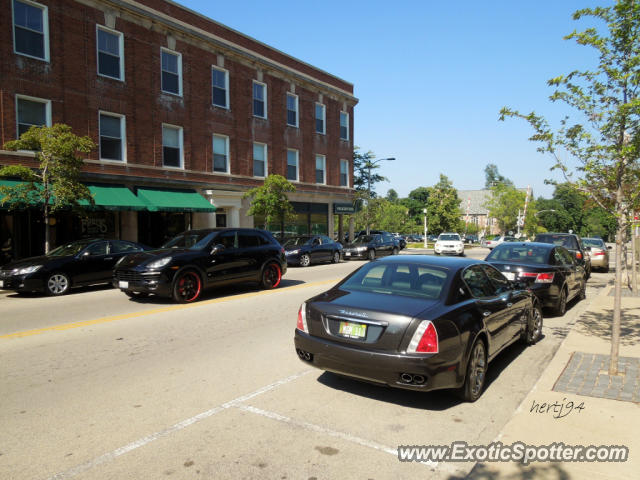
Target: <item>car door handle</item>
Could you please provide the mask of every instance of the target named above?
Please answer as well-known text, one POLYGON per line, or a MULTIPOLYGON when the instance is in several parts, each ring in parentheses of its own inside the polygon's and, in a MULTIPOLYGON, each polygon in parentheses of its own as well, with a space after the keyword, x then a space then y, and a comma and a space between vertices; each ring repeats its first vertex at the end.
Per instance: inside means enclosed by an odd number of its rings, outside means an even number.
POLYGON ((105 257, 104 259, 105 261, 110 260, 114 259, 112 258, 114 257, 105 257))
POLYGON ((483 316, 487 317, 492 313, 489 311, 484 311, 483 314, 483 316))

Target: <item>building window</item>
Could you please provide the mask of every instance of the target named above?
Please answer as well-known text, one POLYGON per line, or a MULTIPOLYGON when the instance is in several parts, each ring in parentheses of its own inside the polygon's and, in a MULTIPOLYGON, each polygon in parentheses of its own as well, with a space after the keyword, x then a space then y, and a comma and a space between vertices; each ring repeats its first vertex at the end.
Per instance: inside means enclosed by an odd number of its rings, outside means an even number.
POLYGON ((287 111, 287 124, 290 126, 298 127, 298 96, 293 94, 287 93, 286 99, 287 105, 286 103, 287 111))
POLYGON ((13 0, 13 17, 14 49, 15 53, 47 61, 49 61, 48 15, 48 11, 47 7, 34 2, 13 0))
POLYGON ((229 108, 229 90, 228 86, 229 80, 229 74, 227 70, 221 69, 216 67, 212 67, 212 102, 214 106, 225 108, 229 108))
POLYGON ((97 29, 97 40, 98 74, 104 76, 120 80, 124 80, 124 56, 123 33, 111 30, 98 26, 97 29))
POLYGON ((182 69, 181 54, 162 48, 161 51, 161 87, 162 91, 168 93, 180 96, 182 96, 182 69))
POLYGON ((326 157, 323 155, 316 155, 316 167, 315 171, 316 183, 321 184, 326 184, 325 170, 326 172, 326 157))
POLYGON ((340 139, 349 141, 349 117, 348 113, 344 112, 340 112, 340 139))
POLYGON ((323 104, 317 103, 315 105, 315 114, 316 132, 318 133, 325 134, 326 108, 323 104))
POLYGON ((298 174, 298 165, 299 151, 292 149, 287 149, 287 180, 299 181, 298 174))
POLYGON ((100 160, 107 160, 123 161, 126 157, 125 152, 126 138, 125 117, 121 115, 100 112, 99 116, 100 152, 100 160))
POLYGON ((266 84, 254 81, 253 82, 253 115, 257 117, 263 118, 267 118, 267 97, 266 84))
POLYGON ((266 177, 267 173, 267 144, 255 143, 253 145, 253 176, 260 177, 266 177))
POLYGON ((229 139, 227 136, 217 135, 213 135, 213 172, 229 173, 229 139))
POLYGON ((182 168, 183 162, 183 128, 167 125, 162 125, 163 158, 163 166, 167 167, 182 168))
POLYGON ((16 96, 16 103, 17 137, 18 138, 32 126, 51 126, 51 101, 32 97, 16 96))
POLYGON ((347 160, 340 160, 340 186, 343 186, 348 187, 349 185, 349 178, 348 174, 349 166, 349 161, 347 160))

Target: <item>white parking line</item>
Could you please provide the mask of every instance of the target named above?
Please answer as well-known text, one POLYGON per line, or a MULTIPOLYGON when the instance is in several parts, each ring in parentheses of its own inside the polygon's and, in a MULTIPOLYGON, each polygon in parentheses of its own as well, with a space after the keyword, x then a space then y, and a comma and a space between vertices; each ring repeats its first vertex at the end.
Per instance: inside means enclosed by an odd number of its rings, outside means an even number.
POLYGON ((249 400, 300 378, 312 372, 312 369, 308 369, 275 382, 259 389, 253 392, 242 396, 182 421, 171 426, 166 429, 144 437, 84 463, 63 472, 57 473, 46 480, 57 480, 71 478, 79 474, 89 470, 99 465, 113 460, 120 456, 138 448, 142 447, 154 441, 168 436, 187 427, 212 416, 220 412, 235 406, 242 402, 249 400))

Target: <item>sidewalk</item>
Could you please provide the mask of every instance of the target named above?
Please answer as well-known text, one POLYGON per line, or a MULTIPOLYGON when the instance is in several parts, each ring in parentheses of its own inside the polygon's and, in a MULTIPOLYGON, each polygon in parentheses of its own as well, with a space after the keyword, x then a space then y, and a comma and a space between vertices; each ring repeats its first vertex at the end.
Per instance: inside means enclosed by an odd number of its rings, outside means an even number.
MULTIPOLYGON (((476 480, 485 479, 541 479, 548 480, 640 478, 640 364, 640 297, 623 297, 619 376, 610 378, 607 374, 610 350, 610 328, 613 307, 612 286, 607 286, 595 297, 589 300, 588 306, 573 326, 538 382, 522 403, 496 440, 507 446, 517 441, 536 446, 562 442, 566 445, 623 445, 629 447, 629 459, 624 463, 540 462, 525 467, 519 463, 478 463, 467 478, 476 480), (547 408, 556 402, 565 408, 558 408, 547 408)), ((546 320, 544 335, 558 334, 553 328, 553 318, 546 320)))

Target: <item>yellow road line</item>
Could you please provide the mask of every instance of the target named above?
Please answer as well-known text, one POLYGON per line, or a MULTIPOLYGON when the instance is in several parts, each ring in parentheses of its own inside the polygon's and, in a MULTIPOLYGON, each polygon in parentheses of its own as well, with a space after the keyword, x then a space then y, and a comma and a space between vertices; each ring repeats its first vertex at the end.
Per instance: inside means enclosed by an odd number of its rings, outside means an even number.
POLYGON ((254 292, 227 297, 213 299, 187 304, 180 304, 136 312, 104 317, 95 319, 51 326, 42 328, 0 335, 0 339, 10 339, 27 337, 53 331, 60 331, 84 327, 99 324, 163 313, 214 304, 255 297, 273 293, 282 292, 337 283, 341 278, 334 279, 298 285, 267 291, 254 292))

